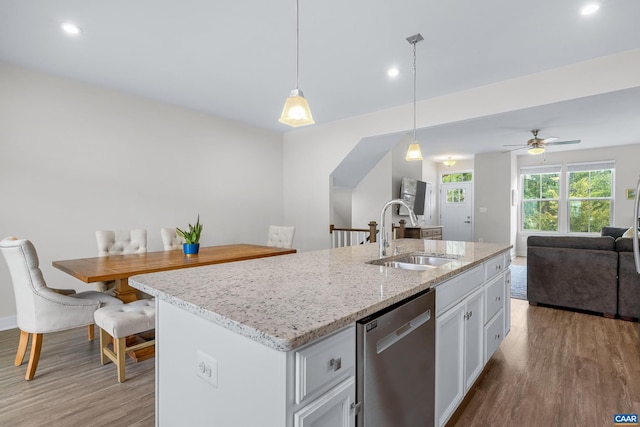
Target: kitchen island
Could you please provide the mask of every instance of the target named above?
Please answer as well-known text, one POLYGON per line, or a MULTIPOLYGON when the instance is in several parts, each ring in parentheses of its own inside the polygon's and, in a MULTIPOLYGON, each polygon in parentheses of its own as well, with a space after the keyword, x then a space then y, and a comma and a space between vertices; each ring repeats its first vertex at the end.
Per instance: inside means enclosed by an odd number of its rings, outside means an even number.
MULTIPOLYGON (((241 426, 247 425, 282 426, 307 425, 318 420, 327 425, 351 425, 354 419, 355 369, 355 322, 430 288, 436 287, 436 316, 445 315, 461 306, 466 308, 468 294, 484 287, 497 258, 500 270, 508 265, 508 245, 409 239, 393 241, 390 253, 399 253, 418 252, 453 258, 452 262, 424 271, 411 271, 369 264, 378 257, 378 245, 372 244, 303 253, 184 270, 136 276, 129 281, 132 286, 157 297, 156 413, 158 425, 174 425, 182 420, 194 425, 241 426), (441 299, 437 289, 441 284, 446 291, 441 299), (447 286, 461 280, 461 285, 447 286)), ((503 338, 508 314, 502 309, 500 318, 503 338)), ((456 405, 443 405, 450 412, 456 405)), ((505 298, 503 281, 501 301, 505 298)))

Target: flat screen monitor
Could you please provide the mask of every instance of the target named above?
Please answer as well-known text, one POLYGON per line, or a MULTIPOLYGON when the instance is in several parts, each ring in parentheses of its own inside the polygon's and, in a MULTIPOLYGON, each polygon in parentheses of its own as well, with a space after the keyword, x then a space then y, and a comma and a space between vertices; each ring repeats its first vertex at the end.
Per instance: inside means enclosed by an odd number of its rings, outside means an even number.
MULTIPOLYGON (((400 192, 400 198, 404 200, 411 207, 416 215, 424 215, 424 211, 426 192, 426 182, 410 178, 402 178, 400 192)), ((408 211, 403 206, 399 206, 398 215, 409 215, 408 211)))

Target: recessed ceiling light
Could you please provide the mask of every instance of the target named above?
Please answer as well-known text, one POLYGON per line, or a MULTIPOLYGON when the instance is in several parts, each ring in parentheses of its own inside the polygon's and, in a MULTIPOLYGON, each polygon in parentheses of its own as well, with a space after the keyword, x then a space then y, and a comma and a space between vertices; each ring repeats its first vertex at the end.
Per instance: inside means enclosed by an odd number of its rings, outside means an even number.
POLYGON ((601 4, 597 3, 590 3, 586 5, 581 9, 581 14, 584 15, 590 15, 594 13, 599 10, 601 4))
POLYGON ((62 24, 61 27, 67 34, 73 35, 77 35, 81 33, 81 31, 80 27, 72 23, 67 22, 62 24))
POLYGON ((394 78, 398 76, 399 75, 399 71, 398 68, 393 67, 388 69, 387 74, 390 78, 394 78))

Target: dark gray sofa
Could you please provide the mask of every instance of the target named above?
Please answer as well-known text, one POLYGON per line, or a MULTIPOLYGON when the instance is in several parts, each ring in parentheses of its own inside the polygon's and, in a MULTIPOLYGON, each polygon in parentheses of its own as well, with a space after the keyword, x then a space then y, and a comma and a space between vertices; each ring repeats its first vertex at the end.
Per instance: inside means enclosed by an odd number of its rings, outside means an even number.
POLYGON ((619 316, 626 319, 636 319, 640 317, 640 275, 636 274, 633 256, 632 239, 621 237, 626 229, 615 227, 604 227, 599 237, 549 236, 529 236, 527 243, 527 297, 531 305, 544 304, 601 313, 606 317, 619 316))

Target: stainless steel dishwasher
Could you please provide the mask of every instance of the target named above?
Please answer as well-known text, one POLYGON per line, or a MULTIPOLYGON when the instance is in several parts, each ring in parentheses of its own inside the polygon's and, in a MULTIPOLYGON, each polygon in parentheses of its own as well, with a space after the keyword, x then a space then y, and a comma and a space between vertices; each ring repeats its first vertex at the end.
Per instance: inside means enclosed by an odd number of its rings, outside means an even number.
POLYGON ((435 372, 435 290, 428 290, 357 322, 357 380, 356 401, 359 405, 356 426, 361 427, 424 427, 433 426, 434 420, 435 372))

